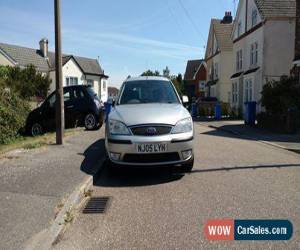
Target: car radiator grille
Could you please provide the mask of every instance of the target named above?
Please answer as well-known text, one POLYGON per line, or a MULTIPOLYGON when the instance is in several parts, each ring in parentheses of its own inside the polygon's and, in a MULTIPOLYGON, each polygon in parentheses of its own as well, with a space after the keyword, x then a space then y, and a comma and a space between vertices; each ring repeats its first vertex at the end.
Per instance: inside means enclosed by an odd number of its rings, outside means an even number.
POLYGON ((131 163, 153 163, 166 162, 179 161, 180 159, 179 154, 177 153, 161 153, 159 154, 125 154, 123 160, 124 162, 131 163))
POLYGON ((161 126, 153 125, 155 126, 148 125, 146 126, 132 127, 131 130, 133 135, 140 136, 152 136, 165 135, 170 133, 172 129, 172 126, 161 126), (150 131, 154 129, 154 130, 156 132, 150 131))

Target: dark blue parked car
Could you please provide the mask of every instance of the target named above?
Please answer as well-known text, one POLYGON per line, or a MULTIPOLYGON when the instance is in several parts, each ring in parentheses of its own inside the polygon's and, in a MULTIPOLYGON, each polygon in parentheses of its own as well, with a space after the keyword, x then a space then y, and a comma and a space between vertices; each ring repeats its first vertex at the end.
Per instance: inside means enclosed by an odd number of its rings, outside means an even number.
MULTIPOLYGON (((69 86, 63 88, 64 94, 65 127, 85 126, 86 130, 92 130, 97 129, 101 127, 103 123, 103 106, 100 101, 96 94, 93 90, 91 86, 81 85, 77 85, 75 86, 69 86)), ((52 92, 41 105, 30 113, 27 119, 26 124, 26 129, 27 133, 33 136, 39 135, 47 131, 55 130, 56 125, 55 118, 55 101, 56 97, 55 92, 52 92)))

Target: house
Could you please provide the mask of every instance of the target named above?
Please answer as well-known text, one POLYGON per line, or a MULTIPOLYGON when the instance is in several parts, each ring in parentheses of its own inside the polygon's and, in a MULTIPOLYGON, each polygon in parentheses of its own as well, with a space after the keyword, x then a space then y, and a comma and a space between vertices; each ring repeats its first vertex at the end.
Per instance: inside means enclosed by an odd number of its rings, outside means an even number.
POLYGON ((216 97, 220 101, 226 103, 230 103, 230 99, 231 83, 230 78, 232 70, 232 55, 233 45, 232 41, 231 36, 233 25, 233 20, 231 12, 226 12, 223 19, 212 19, 211 21, 205 56, 205 60, 207 65, 207 77, 206 96, 212 97, 216 97))
POLYGON ((205 95, 205 91, 206 79, 207 71, 206 64, 204 60, 189 60, 187 63, 186 69, 184 77, 185 84, 189 98, 195 97, 197 98, 206 96, 205 95))
MULTIPOLYGON (((105 102, 107 99, 108 85, 108 76, 104 74, 103 70, 99 64, 99 60, 72 55, 63 55, 62 58, 63 65, 62 69, 63 73, 63 86, 86 84, 91 85, 101 100, 105 102)), ((35 66, 40 73, 48 74, 52 82, 50 87, 50 91, 55 90, 55 53, 48 50, 48 40, 44 38, 39 43, 39 49, 28 48, 9 44, 0 43, 0 65, 18 66, 23 68, 31 64, 35 66)))
POLYGON ((231 105, 235 112, 241 114, 244 109, 244 103, 250 101, 254 101, 258 102, 257 113, 262 109, 260 104, 261 94, 264 85, 271 80, 279 80, 282 75, 289 75, 294 56, 295 32, 295 23, 296 5, 295 0, 241 0, 239 3, 232 33, 233 47, 233 59, 234 71, 231 77, 232 85, 231 91, 232 95, 231 105))
POLYGON ((118 96, 119 90, 118 88, 114 87, 108 87, 108 97, 110 97, 114 98, 118 96))
POLYGON ((296 16, 295 35, 295 44, 294 57, 293 68, 291 72, 296 78, 300 79, 300 1, 298 0, 296 2, 296 16))

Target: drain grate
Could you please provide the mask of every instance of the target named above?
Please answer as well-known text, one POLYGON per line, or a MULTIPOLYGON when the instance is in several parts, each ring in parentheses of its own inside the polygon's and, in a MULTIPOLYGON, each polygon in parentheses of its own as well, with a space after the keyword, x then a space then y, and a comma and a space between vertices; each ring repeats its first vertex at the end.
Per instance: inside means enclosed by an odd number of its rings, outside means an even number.
POLYGON ((91 197, 82 211, 82 213, 87 214, 105 213, 108 207, 110 201, 110 197, 91 197))

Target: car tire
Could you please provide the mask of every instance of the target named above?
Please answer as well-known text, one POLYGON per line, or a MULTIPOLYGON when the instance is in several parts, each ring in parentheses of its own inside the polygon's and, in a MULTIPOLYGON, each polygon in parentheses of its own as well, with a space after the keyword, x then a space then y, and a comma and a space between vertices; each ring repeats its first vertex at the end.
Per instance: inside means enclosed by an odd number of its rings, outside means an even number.
POLYGON ((37 136, 42 135, 43 133, 43 128, 41 124, 39 123, 33 123, 30 128, 30 135, 34 137, 37 136))
POLYGON ((192 171, 194 163, 194 157, 192 157, 188 162, 182 165, 182 168, 183 172, 190 173, 192 171))
POLYGON ((88 130, 94 130, 96 129, 98 125, 97 120, 94 114, 91 113, 87 114, 84 118, 84 125, 87 131, 88 130))

